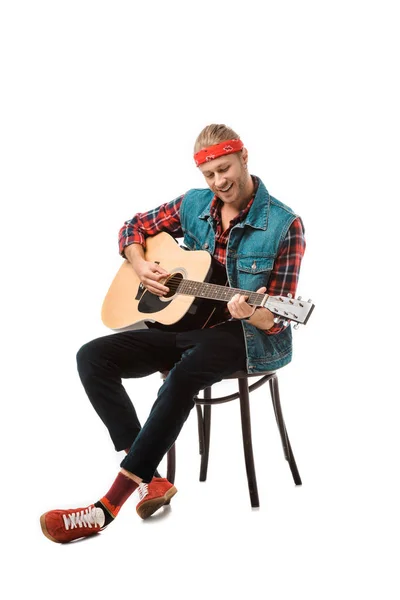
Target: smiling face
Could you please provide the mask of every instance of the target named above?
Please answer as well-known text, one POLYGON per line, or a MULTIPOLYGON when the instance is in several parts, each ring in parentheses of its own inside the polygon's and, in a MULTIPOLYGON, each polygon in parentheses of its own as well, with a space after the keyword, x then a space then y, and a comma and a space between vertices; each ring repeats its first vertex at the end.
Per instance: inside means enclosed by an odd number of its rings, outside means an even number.
POLYGON ((220 199, 224 204, 229 205, 240 211, 247 205, 252 195, 254 186, 252 179, 247 170, 247 151, 244 147, 243 151, 219 157, 211 161, 201 164, 199 168, 204 176, 208 186, 220 199))

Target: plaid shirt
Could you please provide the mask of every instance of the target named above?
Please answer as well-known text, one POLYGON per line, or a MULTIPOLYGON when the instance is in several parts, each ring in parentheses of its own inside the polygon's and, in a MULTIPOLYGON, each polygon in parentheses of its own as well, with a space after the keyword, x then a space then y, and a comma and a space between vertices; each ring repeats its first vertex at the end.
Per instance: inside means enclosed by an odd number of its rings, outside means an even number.
MULTIPOLYGON (((119 252, 124 257, 124 248, 133 243, 138 243, 145 247, 145 241, 146 237, 155 235, 163 231, 167 232, 176 238, 183 237, 183 233, 180 221, 180 208, 184 195, 164 204, 153 210, 143 213, 137 213, 132 219, 125 222, 119 233, 119 252)), ((273 296, 286 296, 290 293, 295 298, 301 262, 305 249, 305 242, 302 224, 300 219, 296 218, 291 225, 283 242, 280 247, 268 282, 267 293, 273 296)), ((223 231, 221 215, 220 210, 223 202, 215 195, 210 208, 210 213, 216 223, 214 258, 225 266, 226 260, 226 252, 229 233, 233 226, 245 219, 254 199, 254 195, 247 206, 231 221, 227 230, 223 231)), ((280 332, 284 327, 276 323, 266 334, 273 335, 280 332)), ((258 179, 254 178, 256 186, 258 186, 258 179)))

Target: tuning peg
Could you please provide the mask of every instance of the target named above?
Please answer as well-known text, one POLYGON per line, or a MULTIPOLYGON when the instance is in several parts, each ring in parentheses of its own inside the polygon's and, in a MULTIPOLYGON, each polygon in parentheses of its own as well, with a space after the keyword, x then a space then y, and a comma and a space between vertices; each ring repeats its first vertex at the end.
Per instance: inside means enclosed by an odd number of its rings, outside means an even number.
POLYGON ((299 329, 300 325, 301 324, 297 323, 294 325, 294 329, 297 330, 299 329))
POLYGON ((274 319, 274 323, 278 324, 281 320, 280 317, 275 317, 274 319))
POLYGON ((308 303, 312 304, 312 300, 310 299, 309 298, 308 303))
POLYGON ((297 300, 300 301, 302 300, 302 297, 300 296, 298 296, 297 300))
POLYGON ((292 301, 293 295, 290 293, 288 293, 287 296, 289 299, 289 303, 293 305, 294 303, 293 299, 292 301))
POLYGON ((283 324, 286 328, 289 324, 289 321, 285 320, 284 319, 283 324))

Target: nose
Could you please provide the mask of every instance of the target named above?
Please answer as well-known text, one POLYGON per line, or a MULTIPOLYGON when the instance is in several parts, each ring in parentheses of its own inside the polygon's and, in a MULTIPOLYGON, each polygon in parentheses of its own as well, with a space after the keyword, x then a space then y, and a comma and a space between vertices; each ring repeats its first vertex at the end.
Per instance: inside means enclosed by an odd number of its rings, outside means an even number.
POLYGON ((226 185, 226 178, 224 174, 222 173, 216 173, 215 178, 215 186, 219 189, 224 188, 226 185))

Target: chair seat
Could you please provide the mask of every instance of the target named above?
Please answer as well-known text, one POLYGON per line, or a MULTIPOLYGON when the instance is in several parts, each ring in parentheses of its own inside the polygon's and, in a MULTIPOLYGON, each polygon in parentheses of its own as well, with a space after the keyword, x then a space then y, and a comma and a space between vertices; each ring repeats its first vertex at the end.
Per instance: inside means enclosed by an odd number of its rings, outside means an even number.
POLYGON ((226 379, 237 379, 253 377, 258 377, 267 375, 271 375, 275 374, 276 371, 264 371, 257 373, 251 373, 251 374, 246 371, 237 371, 231 375, 224 377, 224 381, 226 379))
POLYGON ((240 398, 244 394, 248 394, 260 387, 265 383, 276 377, 276 371, 266 371, 254 374, 249 374, 245 371, 237 371, 231 375, 224 377, 223 381, 237 379, 239 388, 238 391, 231 394, 219 397, 211 397, 211 388, 207 388, 204 392, 204 398, 195 397, 195 403, 198 405, 212 405, 225 403, 240 398), (259 377, 259 380, 249 386, 247 381, 251 377, 259 377))

